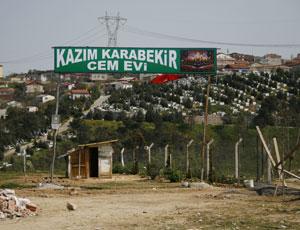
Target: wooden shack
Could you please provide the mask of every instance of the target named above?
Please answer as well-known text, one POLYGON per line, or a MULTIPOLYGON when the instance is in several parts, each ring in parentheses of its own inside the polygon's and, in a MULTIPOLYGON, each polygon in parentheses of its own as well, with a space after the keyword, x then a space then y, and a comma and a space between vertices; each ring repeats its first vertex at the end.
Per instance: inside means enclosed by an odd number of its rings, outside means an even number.
POLYGON ((67 153, 65 157, 68 157, 68 175, 70 179, 79 178, 88 178, 92 177, 99 178, 112 178, 112 171, 113 161, 112 155, 114 151, 112 147, 113 142, 114 143, 118 141, 116 140, 94 143, 79 145, 77 150, 67 153))

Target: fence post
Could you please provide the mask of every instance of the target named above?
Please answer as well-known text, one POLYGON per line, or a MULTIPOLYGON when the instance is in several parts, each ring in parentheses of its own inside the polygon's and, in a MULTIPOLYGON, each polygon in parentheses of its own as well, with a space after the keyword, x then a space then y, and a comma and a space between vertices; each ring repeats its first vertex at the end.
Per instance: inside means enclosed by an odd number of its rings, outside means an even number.
POLYGON ((167 167, 168 155, 168 149, 169 145, 168 143, 165 147, 165 167, 167 167))
POLYGON ((209 179, 210 165, 210 146, 213 142, 215 140, 211 139, 207 145, 207 181, 209 179))
POLYGON ((186 158, 187 162, 185 163, 187 164, 186 169, 187 176, 190 175, 191 171, 190 166, 190 161, 189 146, 193 143, 193 139, 191 139, 189 143, 188 143, 186 147, 187 147, 187 151, 186 156, 187 160, 186 158))
POLYGON ((122 148, 121 153, 121 163, 123 167, 125 166, 124 161, 124 156, 123 155, 125 148, 122 148))
POLYGON ((240 138, 238 142, 236 142, 235 147, 235 178, 238 179, 239 179, 239 145, 242 141, 244 139, 240 138))

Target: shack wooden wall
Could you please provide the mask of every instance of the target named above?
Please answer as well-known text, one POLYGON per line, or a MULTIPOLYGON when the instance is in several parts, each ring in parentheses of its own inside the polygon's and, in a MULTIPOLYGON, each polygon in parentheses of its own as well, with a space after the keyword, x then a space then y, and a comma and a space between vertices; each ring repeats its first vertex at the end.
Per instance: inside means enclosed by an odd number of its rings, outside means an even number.
POLYGON ((70 175, 71 178, 79 178, 77 177, 84 178, 89 178, 89 152, 88 148, 84 148, 86 149, 79 149, 75 152, 70 155, 70 166, 71 170, 70 175), (80 172, 79 174, 79 170, 80 168, 80 172))

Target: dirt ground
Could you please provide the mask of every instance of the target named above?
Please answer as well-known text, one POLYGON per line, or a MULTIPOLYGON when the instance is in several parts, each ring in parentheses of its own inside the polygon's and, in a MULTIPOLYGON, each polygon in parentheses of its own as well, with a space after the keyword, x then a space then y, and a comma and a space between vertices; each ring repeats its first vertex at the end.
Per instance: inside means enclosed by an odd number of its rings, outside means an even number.
MULTIPOLYGON (((162 181, 152 181, 133 176, 115 175, 112 180, 104 180, 94 179, 70 181, 63 179, 57 179, 57 183, 66 185, 65 189, 47 189, 35 188, 17 189, 15 194, 19 197, 27 197, 38 206, 38 215, 33 217, 0 220, 0 230, 40 230, 67 229, 71 230, 82 229, 96 230, 109 229, 191 229, 300 229, 300 197, 291 196, 275 197, 259 196, 254 192, 241 188, 215 186, 211 188, 201 189, 182 188, 180 183, 169 183, 162 181), (77 210, 69 211, 66 207, 67 201, 77 205, 77 210)), ((31 177, 26 179, 26 184, 33 184, 40 181, 40 177, 31 177)))

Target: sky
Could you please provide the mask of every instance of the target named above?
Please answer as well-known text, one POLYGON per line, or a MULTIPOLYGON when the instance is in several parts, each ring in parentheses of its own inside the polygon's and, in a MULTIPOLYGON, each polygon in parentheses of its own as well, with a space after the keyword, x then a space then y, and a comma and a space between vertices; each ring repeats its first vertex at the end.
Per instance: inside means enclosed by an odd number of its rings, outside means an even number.
POLYGON ((44 0, 0 0, 0 63, 3 67, 4 76, 14 73, 26 73, 31 69, 44 70, 53 70, 54 66, 53 47, 62 45, 73 46, 88 46, 105 47, 109 44, 105 23, 99 17, 105 16, 106 12, 110 16, 115 16, 119 13, 121 17, 126 18, 125 24, 119 27, 117 41, 117 47, 185 47, 190 48, 195 47, 204 48, 208 47, 219 48, 218 52, 230 53, 235 52, 262 56, 268 53, 277 53, 287 60, 300 53, 300 0, 294 0, 162 0, 44 0), (254 45, 297 45, 292 47, 288 46, 281 47, 247 46, 247 44, 254 45), (208 43, 202 41, 218 42, 218 44, 208 43), (221 44, 223 43, 234 43, 239 45, 221 44))

